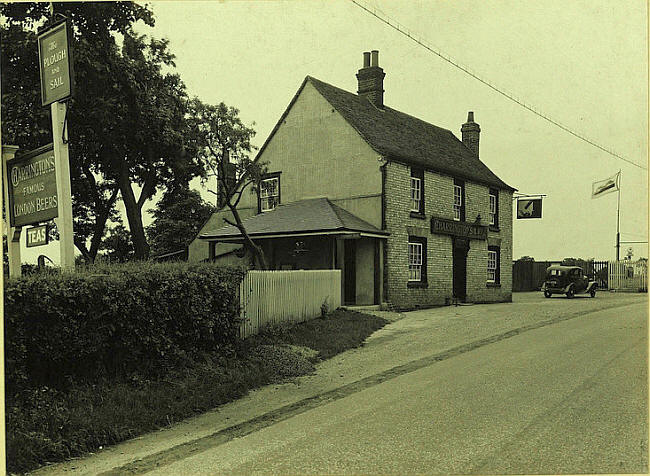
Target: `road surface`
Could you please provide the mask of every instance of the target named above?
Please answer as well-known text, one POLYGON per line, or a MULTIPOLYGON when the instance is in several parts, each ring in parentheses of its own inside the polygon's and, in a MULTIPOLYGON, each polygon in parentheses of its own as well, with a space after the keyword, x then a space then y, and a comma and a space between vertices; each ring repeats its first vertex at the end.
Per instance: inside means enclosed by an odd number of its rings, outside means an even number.
POLYGON ((391 375, 335 396, 312 408, 242 436, 217 440, 190 455, 180 451, 137 471, 153 475, 202 474, 350 474, 395 473, 462 474, 605 473, 648 472, 647 300, 624 306, 586 313, 580 316, 531 329, 428 361, 398 369, 391 375))

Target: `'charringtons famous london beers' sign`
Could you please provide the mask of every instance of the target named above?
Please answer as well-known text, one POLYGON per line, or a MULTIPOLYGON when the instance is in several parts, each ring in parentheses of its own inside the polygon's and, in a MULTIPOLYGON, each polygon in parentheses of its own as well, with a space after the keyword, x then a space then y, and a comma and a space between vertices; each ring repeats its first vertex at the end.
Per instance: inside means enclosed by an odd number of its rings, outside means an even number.
POLYGON ((74 76, 73 74, 71 52, 69 44, 69 29, 66 22, 62 22, 38 36, 42 105, 46 106, 57 101, 70 97, 72 93, 74 76))
POLYGON ((12 227, 23 226, 47 221, 58 216, 58 200, 56 182, 54 153, 52 144, 50 144, 7 162, 8 185, 10 213, 10 222, 12 227))

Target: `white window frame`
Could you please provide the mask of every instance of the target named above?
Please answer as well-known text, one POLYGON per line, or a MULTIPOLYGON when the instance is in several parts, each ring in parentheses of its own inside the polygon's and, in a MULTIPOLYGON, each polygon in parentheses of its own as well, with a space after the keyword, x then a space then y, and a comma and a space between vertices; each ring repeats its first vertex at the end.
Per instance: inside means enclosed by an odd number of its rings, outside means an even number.
POLYGON ((461 216, 463 197, 463 193, 462 186, 458 185, 454 185, 454 202, 453 206, 454 210, 454 220, 459 221, 461 220, 461 216))
POLYGON ((423 251, 423 243, 408 241, 408 250, 409 282, 422 282, 423 251))
POLYGON ((278 205, 280 192, 279 188, 280 184, 279 181, 279 177, 270 177, 272 178, 262 179, 260 186, 260 208, 261 212, 271 211, 278 205), (269 189, 267 184, 275 182, 274 193, 269 193, 269 189))
POLYGON ((497 196, 494 194, 490 192, 489 195, 490 208, 489 215, 489 225, 495 226, 496 224, 497 210, 497 196))
POLYGON ((411 195, 411 212, 421 212, 422 185, 422 181, 419 177, 415 177, 411 176, 411 189, 410 187, 411 195))
POLYGON ((498 252, 493 250, 488 250, 487 276, 487 283, 495 283, 496 281, 497 266, 498 260, 498 252))

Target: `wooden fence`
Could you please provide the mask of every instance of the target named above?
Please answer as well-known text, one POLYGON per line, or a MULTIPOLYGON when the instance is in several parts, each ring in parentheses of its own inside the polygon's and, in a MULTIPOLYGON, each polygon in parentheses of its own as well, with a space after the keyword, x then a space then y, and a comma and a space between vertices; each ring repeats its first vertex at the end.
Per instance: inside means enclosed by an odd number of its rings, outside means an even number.
MULTIPOLYGON (((513 292, 528 291, 535 291, 540 290, 545 277, 547 267, 553 265, 559 265, 562 261, 544 261, 518 260, 513 262, 513 292)), ((595 280, 598 284, 599 289, 608 289, 608 261, 592 261, 576 260, 575 265, 582 267, 583 271, 588 276, 590 280, 595 280)))
POLYGON ((330 311, 341 306, 341 270, 333 270, 256 271, 250 270, 246 275, 240 286, 240 295, 241 315, 244 320, 240 329, 241 338, 256 334, 265 326, 275 324, 301 322, 321 316, 321 307, 325 304, 330 311))
POLYGON ((625 261, 610 261, 608 267, 608 275, 609 289, 619 291, 643 292, 647 292, 647 263, 637 262, 636 263, 625 261))

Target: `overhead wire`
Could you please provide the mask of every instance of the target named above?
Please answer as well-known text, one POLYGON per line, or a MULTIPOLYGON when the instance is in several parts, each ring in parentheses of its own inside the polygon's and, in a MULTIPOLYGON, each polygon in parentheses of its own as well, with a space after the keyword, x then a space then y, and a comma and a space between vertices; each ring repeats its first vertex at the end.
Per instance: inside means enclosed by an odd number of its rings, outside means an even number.
POLYGON ((563 124, 555 120, 531 105, 527 104, 502 88, 497 87, 496 85, 480 76, 450 57, 439 49, 430 45, 420 38, 416 37, 398 22, 392 19, 387 15, 376 8, 363 5, 360 0, 350 0, 356 5, 379 20, 410 39, 429 51, 493 90, 503 96, 536 115, 568 133, 585 142, 616 158, 624 161, 636 167, 647 170, 647 167, 630 160, 622 156, 614 151, 599 144, 593 140, 563 124))

